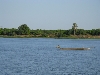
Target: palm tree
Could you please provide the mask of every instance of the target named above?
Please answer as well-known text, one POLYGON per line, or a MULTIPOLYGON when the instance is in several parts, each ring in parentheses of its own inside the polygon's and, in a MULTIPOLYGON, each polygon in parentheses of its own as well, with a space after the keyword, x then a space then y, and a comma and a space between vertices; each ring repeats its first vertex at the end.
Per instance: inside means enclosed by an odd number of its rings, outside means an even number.
POLYGON ((75 34, 75 33, 77 29, 77 27, 78 27, 76 23, 73 23, 72 29, 74 30, 74 36, 75 34))

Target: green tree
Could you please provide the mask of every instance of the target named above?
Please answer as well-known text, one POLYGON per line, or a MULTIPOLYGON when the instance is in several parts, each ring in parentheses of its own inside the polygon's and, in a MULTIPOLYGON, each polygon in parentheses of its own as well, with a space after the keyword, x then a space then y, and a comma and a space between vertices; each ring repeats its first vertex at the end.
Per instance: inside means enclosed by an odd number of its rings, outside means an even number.
POLYGON ((89 30, 84 30, 87 32, 85 33, 91 35, 91 32, 93 31, 89 30))
POLYGON ((10 28, 8 34, 9 36, 13 36, 17 35, 16 30, 18 29, 13 28, 11 30, 10 28))
POLYGON ((100 35, 100 29, 96 29, 96 35, 100 35))
POLYGON ((91 30, 91 35, 96 35, 96 30, 94 29, 91 30))
POLYGON ((73 29, 69 29, 68 31, 68 35, 74 34, 73 33, 73 29))
POLYGON ((76 34, 79 35, 85 35, 86 34, 84 30, 85 29, 77 29, 77 30, 76 34))
POLYGON ((22 25, 18 27, 18 31, 20 35, 29 35, 30 33, 30 29, 26 24, 22 24, 22 25))
POLYGON ((0 36, 2 33, 2 28, 0 28, 0 36))
POLYGON ((75 33, 77 29, 77 27, 78 27, 76 23, 73 23, 72 29, 74 30, 74 36, 75 34, 75 33))
POLYGON ((3 35, 8 35, 9 30, 6 28, 4 28, 2 32, 3 35))

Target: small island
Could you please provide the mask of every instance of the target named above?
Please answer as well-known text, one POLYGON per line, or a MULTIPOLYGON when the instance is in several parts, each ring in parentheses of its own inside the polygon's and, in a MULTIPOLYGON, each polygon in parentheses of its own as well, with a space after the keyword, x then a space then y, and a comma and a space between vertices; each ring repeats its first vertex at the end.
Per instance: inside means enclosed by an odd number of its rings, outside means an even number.
POLYGON ((64 38, 69 39, 100 39, 100 29, 96 29, 88 30, 80 29, 76 28, 78 27, 76 23, 73 23, 72 28, 68 30, 60 30, 62 29, 54 30, 44 30, 40 29, 34 30, 29 28, 27 24, 23 24, 18 27, 17 29, 15 28, 10 28, 12 29, 6 28, 0 28, 0 37, 7 38, 55 38, 64 39, 62 38, 66 39, 64 38))

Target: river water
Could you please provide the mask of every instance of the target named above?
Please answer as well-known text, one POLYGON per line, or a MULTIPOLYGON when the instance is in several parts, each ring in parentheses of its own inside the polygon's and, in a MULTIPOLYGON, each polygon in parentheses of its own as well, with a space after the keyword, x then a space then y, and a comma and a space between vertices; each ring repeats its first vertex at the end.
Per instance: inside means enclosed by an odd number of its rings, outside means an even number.
POLYGON ((100 40, 98 39, 63 39, 39 38, 0 38, 0 75, 100 75, 100 40), (60 45, 60 47, 65 47, 63 48, 72 47, 91 47, 91 49, 89 50, 60 50, 55 47, 58 45, 60 45))

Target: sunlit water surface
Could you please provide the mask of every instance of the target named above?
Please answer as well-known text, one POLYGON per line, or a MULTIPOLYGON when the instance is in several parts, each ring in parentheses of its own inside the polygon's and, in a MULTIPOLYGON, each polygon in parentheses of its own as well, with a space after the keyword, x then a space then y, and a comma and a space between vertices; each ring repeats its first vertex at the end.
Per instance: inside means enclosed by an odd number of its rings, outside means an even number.
POLYGON ((96 39, 59 39, 41 38, 0 38, 0 75, 100 75, 100 40, 96 39), (57 45, 61 45, 60 46, 65 48, 70 47, 91 47, 91 49, 89 50, 60 50, 56 48, 57 45))

